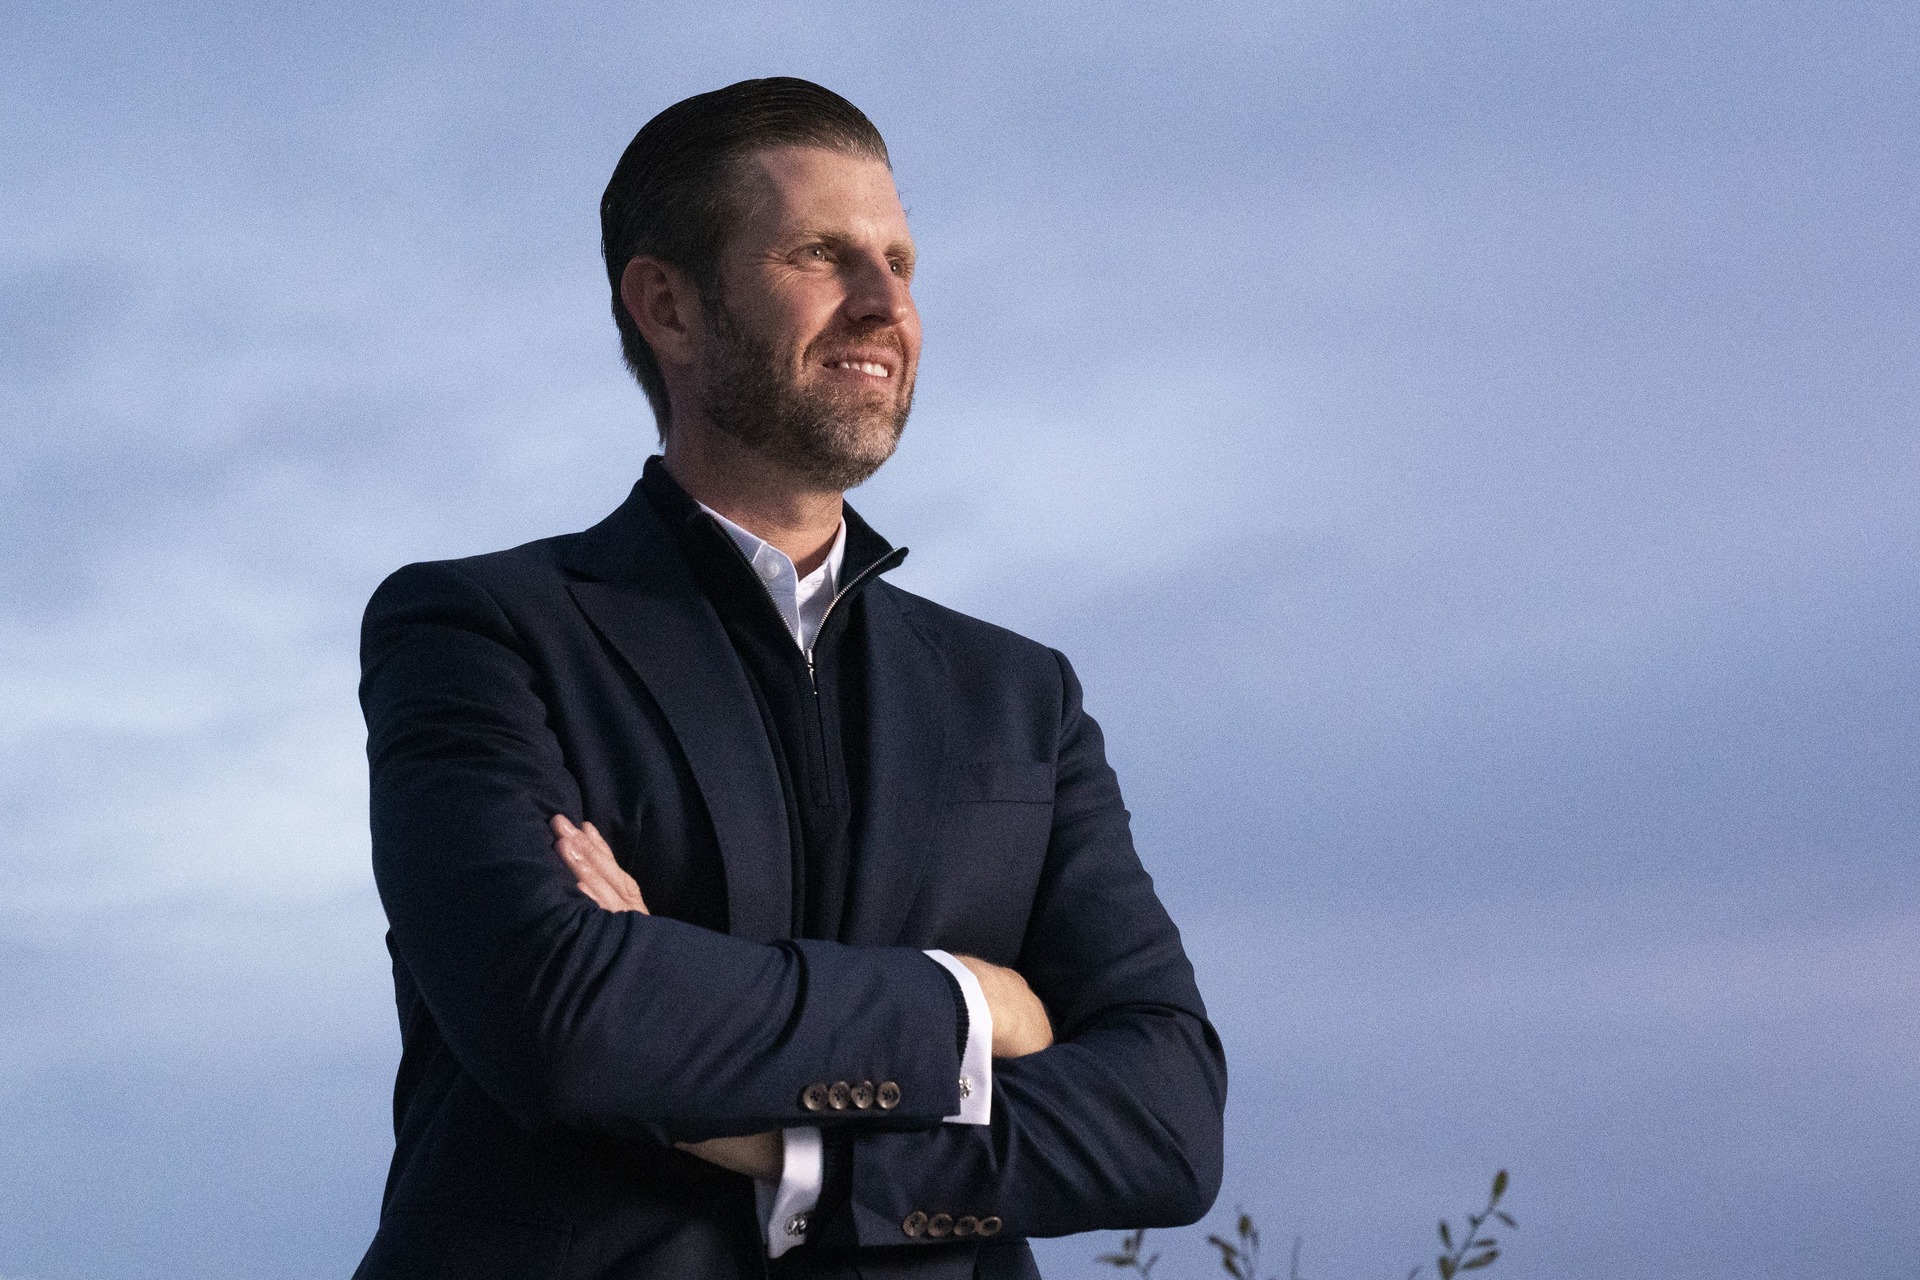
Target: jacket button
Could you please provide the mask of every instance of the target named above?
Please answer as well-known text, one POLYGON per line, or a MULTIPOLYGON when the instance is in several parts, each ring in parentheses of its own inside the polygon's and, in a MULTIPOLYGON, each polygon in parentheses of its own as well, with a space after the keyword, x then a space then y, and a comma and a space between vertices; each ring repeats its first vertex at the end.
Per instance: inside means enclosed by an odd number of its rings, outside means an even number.
POLYGON ((839 1081, 832 1084, 828 1090, 827 1096, 830 1107, 835 1110, 846 1110, 850 1103, 851 1091, 846 1081, 839 1081))
POLYGON ((953 1219, 951 1215, 943 1212, 932 1215, 928 1220, 927 1233, 931 1238, 942 1238, 950 1234, 953 1228, 953 1219))
POLYGON ((927 1231, 929 1221, 928 1216, 923 1211, 915 1210, 908 1215, 902 1224, 902 1230, 907 1237, 918 1238, 927 1231))
POLYGON ((824 1109, 828 1104, 828 1087, 823 1083, 816 1082, 806 1086, 801 1095, 801 1104, 807 1110, 816 1112, 824 1109))
POLYGON ((891 1110, 899 1104, 902 1096, 900 1086, 894 1081, 883 1081, 878 1086, 875 1096, 878 1106, 884 1110, 891 1110))
POLYGON ((963 1215, 955 1221, 953 1231, 954 1237, 963 1237, 973 1235, 979 1227, 979 1220, 972 1215, 963 1215))
POLYGON ((977 1230, 979 1235, 983 1237, 988 1237, 1000 1232, 1002 1225, 1002 1219, 996 1215, 990 1215, 980 1219, 977 1230))
POLYGON ((869 1109, 873 1106, 875 1098, 875 1087, 872 1081, 862 1081, 853 1085, 850 1091, 851 1102, 854 1107, 862 1110, 869 1109))

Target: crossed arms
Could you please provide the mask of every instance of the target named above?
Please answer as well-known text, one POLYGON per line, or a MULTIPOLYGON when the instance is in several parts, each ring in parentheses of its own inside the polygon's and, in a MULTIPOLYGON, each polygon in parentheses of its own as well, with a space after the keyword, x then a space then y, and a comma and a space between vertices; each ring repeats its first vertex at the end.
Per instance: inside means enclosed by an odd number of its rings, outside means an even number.
MULTIPOLYGON (((992 1056, 1001 1059, 1022 1057, 1046 1049, 1053 1041, 1052 1029, 1043 1005, 1016 971, 972 956, 955 957, 973 973, 988 1003, 992 1028, 992 1056)), ((555 848, 575 876, 579 890, 605 911, 648 913, 642 890, 622 866, 591 820, 577 826, 562 813, 551 818, 555 848)), ((783 1169, 782 1131, 774 1131, 676 1143, 681 1149, 728 1170, 761 1180, 779 1180, 783 1169)))
MULTIPOLYGON (((982 986, 1030 985, 1052 1017, 1053 1044, 996 1063, 990 1126, 941 1124, 959 1105, 951 980, 916 948, 789 940, 764 943, 594 900, 554 851, 553 814, 583 814, 607 767, 577 741, 563 748, 554 724, 603 717, 624 686, 585 669, 554 673, 574 639, 551 633, 572 602, 486 581, 481 570, 439 563, 401 570, 370 601, 362 644, 375 870, 397 957, 461 1068, 519 1126, 569 1128, 672 1145, 828 1122, 851 1133, 850 1209, 857 1244, 903 1245, 902 1222, 920 1209, 1001 1215, 1008 1237, 1194 1221, 1210 1207, 1219 1179, 1225 1067, 1175 932, 1132 850, 1124 807, 1071 671, 1056 654, 1018 655, 1053 744, 1051 830, 1013 974, 988 968, 982 986), (797 1096, 810 1079, 897 1080, 902 1101, 885 1116, 804 1112, 797 1096)), ((1017 989, 996 999, 1011 1037, 1024 1025, 1017 989)))

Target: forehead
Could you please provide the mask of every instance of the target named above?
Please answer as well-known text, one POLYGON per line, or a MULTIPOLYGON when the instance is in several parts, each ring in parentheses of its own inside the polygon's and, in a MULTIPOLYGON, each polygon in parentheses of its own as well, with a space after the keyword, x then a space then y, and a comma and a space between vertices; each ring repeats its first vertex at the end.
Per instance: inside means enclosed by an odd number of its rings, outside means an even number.
POLYGON ((764 242, 812 232, 880 242, 906 241, 909 237, 906 218, 888 164, 877 158, 814 147, 788 146, 752 151, 739 160, 737 239, 764 242))

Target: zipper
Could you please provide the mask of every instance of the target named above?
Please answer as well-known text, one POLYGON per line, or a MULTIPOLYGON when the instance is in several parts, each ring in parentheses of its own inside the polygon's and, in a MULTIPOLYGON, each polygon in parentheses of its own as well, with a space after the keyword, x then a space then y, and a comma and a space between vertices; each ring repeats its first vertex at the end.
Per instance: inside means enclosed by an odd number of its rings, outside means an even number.
MULTIPOLYGON (((815 634, 815 642, 824 632, 827 624, 838 604, 869 578, 895 566, 905 558, 907 548, 894 548, 885 555, 870 564, 838 591, 822 615, 820 625, 815 634)), ((816 677, 813 646, 809 646, 804 652, 810 686, 816 702, 820 696, 816 677)))
MULTIPOLYGON (((829 753, 820 690, 817 679, 813 645, 804 650, 810 691, 812 695, 813 728, 823 767, 820 778, 828 794, 821 799, 830 799, 832 787, 831 776, 837 776, 826 763, 829 753)), ((837 605, 870 578, 900 562, 906 554, 905 548, 895 548, 868 566, 838 590, 822 614, 813 638, 816 645, 825 631, 837 605)))
MULTIPOLYGON (((822 615, 820 628, 815 632, 815 640, 822 633, 836 606, 866 580, 899 564, 906 556, 908 548, 896 547, 869 565, 838 590, 822 615)), ((709 517, 710 522, 741 565, 758 581, 758 574, 740 546, 728 532, 709 517)), ((810 688, 817 703, 819 696, 813 648, 809 646, 803 652, 810 688)), ((768 607, 774 610, 776 618, 784 629, 785 622, 764 583, 760 583, 761 595, 768 607)))

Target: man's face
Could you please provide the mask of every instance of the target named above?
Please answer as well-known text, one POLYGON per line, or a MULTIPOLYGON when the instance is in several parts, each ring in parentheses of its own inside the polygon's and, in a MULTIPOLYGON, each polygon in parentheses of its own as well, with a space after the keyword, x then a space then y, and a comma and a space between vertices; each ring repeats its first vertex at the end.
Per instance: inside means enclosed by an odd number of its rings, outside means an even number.
POLYGON ((921 339, 920 323, 908 289, 915 258, 906 218, 888 167, 880 160, 809 147, 782 147, 746 156, 738 192, 739 220, 721 255, 721 297, 709 300, 702 389, 703 409, 713 425, 816 487, 841 491, 863 482, 891 455, 908 417, 921 339))

